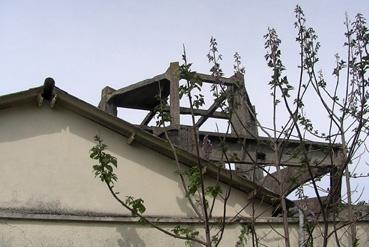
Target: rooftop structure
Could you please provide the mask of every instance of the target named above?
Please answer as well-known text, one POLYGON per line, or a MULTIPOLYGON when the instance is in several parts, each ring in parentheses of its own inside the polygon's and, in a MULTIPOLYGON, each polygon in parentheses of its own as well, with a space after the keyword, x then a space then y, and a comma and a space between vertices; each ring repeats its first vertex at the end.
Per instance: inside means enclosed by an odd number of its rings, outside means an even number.
POLYGON ((212 105, 206 109, 193 109, 180 105, 180 84, 183 77, 180 72, 180 67, 178 61, 170 64, 165 73, 156 76, 117 90, 106 86, 103 90, 99 108, 112 115, 116 116, 118 107, 150 111, 138 126, 143 129, 159 137, 164 138, 164 128, 155 126, 149 126, 150 122, 155 115, 160 102, 159 98, 169 98, 169 106, 165 109, 170 115, 170 124, 167 128, 171 141, 178 147, 192 153, 196 154, 196 138, 199 143, 202 157, 216 164, 234 163, 237 174, 278 194, 288 194, 307 181, 329 173, 331 182, 330 189, 331 197, 334 202, 338 202, 341 197, 341 180, 335 173, 336 167, 340 165, 340 153, 338 147, 329 148, 327 143, 316 142, 305 140, 304 144, 309 151, 308 155, 315 165, 309 168, 301 166, 301 157, 297 151, 303 144, 297 140, 277 140, 285 144, 282 156, 277 163, 273 146, 275 139, 259 135, 255 108, 251 103, 246 89, 243 75, 236 74, 229 78, 219 77, 199 73, 195 73, 196 78, 204 83, 221 84, 225 90, 231 92, 232 97, 228 98, 223 95, 216 99, 212 105), (201 131, 200 127, 210 118, 225 119, 229 121, 232 127, 230 133, 224 133, 201 131), (199 117, 195 124, 197 135, 194 135, 194 127, 180 123, 180 115, 187 115, 192 113, 199 117), (266 173, 266 167, 278 165, 284 167, 280 172, 266 173), (221 110, 221 105, 225 103, 236 106, 231 112, 227 113, 221 110), (210 144, 212 149, 205 147, 210 144), (226 152, 224 146, 228 147, 226 152))

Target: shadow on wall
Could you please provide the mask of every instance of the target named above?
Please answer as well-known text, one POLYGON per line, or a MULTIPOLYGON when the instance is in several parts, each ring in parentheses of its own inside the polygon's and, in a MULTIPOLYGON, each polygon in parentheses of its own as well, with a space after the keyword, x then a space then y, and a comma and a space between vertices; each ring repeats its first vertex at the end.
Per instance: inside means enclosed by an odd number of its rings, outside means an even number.
MULTIPOLYGON (((57 162, 73 161, 79 165, 85 165, 86 160, 88 162, 86 168, 86 175, 93 178, 92 168, 93 162, 88 158, 89 150, 94 144, 94 136, 99 133, 108 146, 108 152, 134 162, 137 166, 141 166, 172 181, 178 182, 177 176, 175 172, 177 168, 169 158, 159 155, 154 151, 138 143, 134 142, 130 145, 126 143, 126 138, 98 124, 56 104, 52 110, 47 104, 39 108, 33 105, 23 105, 12 108, 0 110, 0 145, 20 141, 31 147, 25 151, 24 157, 32 158, 38 156, 42 161, 42 156, 46 149, 48 155, 56 155, 57 162), (76 157, 83 158, 83 162, 78 161, 68 157, 76 157), (81 145, 75 148, 71 141, 75 141, 81 145), (76 136, 81 138, 72 138, 76 136)), ((181 203, 181 207, 184 212, 189 213, 192 211, 186 205, 181 203)), ((1 205, 0 199, 0 207, 14 207, 14 202, 10 205, 1 205)), ((119 171, 123 170, 123 163, 119 163, 119 171)))
POLYGON ((47 135, 60 132, 66 128, 67 123, 63 121, 59 121, 57 122, 52 120, 51 121, 49 117, 53 110, 47 107, 38 108, 35 106, 23 105, 12 108, 4 109, 0 110, 0 128, 1 132, 0 139, 0 143, 5 142, 11 142, 31 138, 37 136, 47 135))
MULTIPOLYGON (((137 233, 136 229, 140 229, 144 230, 148 226, 144 226, 141 228, 136 225, 132 225, 132 227, 126 226, 117 227, 116 230, 122 237, 117 241, 119 247, 145 247, 147 246, 143 239, 137 233)), ((179 246, 187 246, 184 240, 174 238, 160 232, 155 232, 155 234, 143 233, 146 236, 148 236, 150 243, 147 244, 150 246, 174 246, 172 245, 179 246), (155 239, 152 238, 155 237, 155 239)), ((197 247, 201 247, 201 245, 193 241, 190 246, 197 247)), ((157 231, 156 229, 152 229, 153 231, 157 231)))
MULTIPOLYGON (((126 138, 100 125, 56 104, 55 108, 51 109, 46 105, 40 108, 31 105, 27 105, 6 109, 0 111, 0 144, 20 140, 27 140, 30 145, 35 141, 26 139, 41 136, 45 136, 49 139, 47 145, 47 150, 56 154, 59 162, 65 162, 66 157, 81 157, 81 152, 83 152, 83 162, 88 161, 85 174, 93 179, 92 168, 93 162, 90 162, 88 155, 89 149, 94 145, 93 138, 98 132, 105 141, 108 146, 108 151, 115 155, 122 157, 133 162, 138 166, 142 166, 148 171, 152 171, 167 179, 173 181, 182 189, 180 182, 176 173, 177 168, 174 162, 168 158, 157 154, 158 153, 138 143, 134 142, 129 145, 126 142, 126 138), (81 145, 76 148, 72 148, 70 136, 81 137, 72 139, 81 145)), ((183 193, 183 198, 177 197, 176 202, 183 213, 191 216, 195 216, 183 193)), ((38 147, 37 152, 43 152, 45 138, 39 138, 41 143, 38 147)), ((239 201, 231 197, 228 201, 228 205, 235 206, 239 201)), ((32 158, 37 154, 31 151, 35 148, 29 148, 27 155, 32 158)), ((155 187, 146 185, 145 189, 158 193, 155 187)), ((124 169, 122 164, 119 164, 120 172, 124 169)), ((77 165, 86 165, 83 163, 77 165)))
MULTIPOLYGON (((177 196, 176 199, 177 204, 181 211, 187 215, 194 215, 194 211, 193 211, 192 207, 188 206, 189 202, 187 198, 185 197, 181 197, 177 196)), ((183 196, 185 193, 182 186, 179 181, 178 185, 183 192, 183 196)))
POLYGON ((127 226, 117 227, 116 230, 121 236, 121 240, 120 238, 117 242, 119 247, 146 247, 146 246, 145 242, 141 239, 137 232, 135 227, 131 227, 126 225, 127 226))

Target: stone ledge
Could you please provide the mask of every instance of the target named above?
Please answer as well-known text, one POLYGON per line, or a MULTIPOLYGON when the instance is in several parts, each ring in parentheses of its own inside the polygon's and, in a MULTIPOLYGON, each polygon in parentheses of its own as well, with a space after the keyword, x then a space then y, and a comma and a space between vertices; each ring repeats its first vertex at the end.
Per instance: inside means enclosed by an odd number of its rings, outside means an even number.
MULTIPOLYGON (((98 222, 107 223, 111 222, 124 223, 140 223, 139 218, 128 215, 110 215, 98 214, 94 215, 88 214, 60 214, 44 213, 24 212, 20 212, 5 210, 0 210, 0 220, 4 219, 13 220, 29 220, 52 221, 62 221, 85 222, 98 222)), ((203 223, 196 218, 184 217, 153 216, 147 216, 148 219, 155 223, 168 224, 176 224, 180 223, 191 224, 199 224, 203 223)), ((265 217, 256 219, 256 224, 279 224, 283 223, 283 219, 276 217, 265 217)), ((234 220, 230 217, 231 218, 227 218, 228 224, 235 224, 250 223, 252 218, 246 218, 244 217, 234 220)), ((287 222, 294 224, 298 224, 298 218, 289 218, 287 222)), ((369 222, 369 217, 357 221, 360 223, 364 223, 369 222)), ((210 222, 214 224, 219 222, 222 218, 216 218, 210 222)))

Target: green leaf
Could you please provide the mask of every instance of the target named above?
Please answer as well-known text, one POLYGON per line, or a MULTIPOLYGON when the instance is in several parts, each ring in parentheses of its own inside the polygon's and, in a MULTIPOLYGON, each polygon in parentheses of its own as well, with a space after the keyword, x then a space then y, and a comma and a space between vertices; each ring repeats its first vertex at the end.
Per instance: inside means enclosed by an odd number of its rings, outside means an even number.
POLYGON ((200 182, 200 172, 198 168, 196 167, 191 167, 185 174, 187 175, 188 183, 188 191, 190 195, 192 195, 196 193, 198 186, 199 188, 200 182))
POLYGON ((127 196, 127 198, 125 202, 128 206, 130 206, 135 213, 137 213, 141 214, 145 212, 146 208, 144 205, 144 200, 140 198, 136 199, 135 199, 131 196, 127 196))
POLYGON ((213 197, 214 198, 218 196, 220 194, 222 194, 222 190, 220 186, 218 185, 214 185, 216 186, 208 186, 206 189, 206 194, 213 197))

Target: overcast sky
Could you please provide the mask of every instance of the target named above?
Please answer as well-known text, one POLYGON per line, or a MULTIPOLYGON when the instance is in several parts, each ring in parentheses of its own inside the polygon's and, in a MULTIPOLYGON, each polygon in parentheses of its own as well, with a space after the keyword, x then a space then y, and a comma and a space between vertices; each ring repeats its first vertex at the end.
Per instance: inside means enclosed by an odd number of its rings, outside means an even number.
POLYGON ((316 29, 321 43, 320 66, 327 76, 331 75, 334 59, 334 53, 343 53, 345 11, 352 18, 359 12, 369 19, 369 1, 340 1, 336 0, 282 1, 271 0, 245 1, 219 1, 193 0, 181 1, 169 0, 163 1, 79 0, 0 0, 0 95, 11 93, 42 85, 44 78, 49 76, 54 78, 58 87, 94 105, 99 103, 101 89, 107 85, 117 89, 164 72, 172 61, 181 61, 182 44, 186 44, 188 59, 194 64, 193 69, 206 73, 210 67, 206 58, 210 37, 214 36, 218 41, 220 51, 223 55, 222 66, 226 76, 232 76, 233 52, 238 51, 246 68, 246 86, 252 102, 256 108, 259 120, 268 125, 271 120, 271 101, 268 83, 270 76, 264 57, 265 52, 263 36, 269 27, 275 27, 282 41, 283 58, 290 79, 297 78, 296 70, 298 57, 297 46, 295 42, 294 17, 293 11, 296 4, 300 4, 305 12, 307 23, 316 29))

